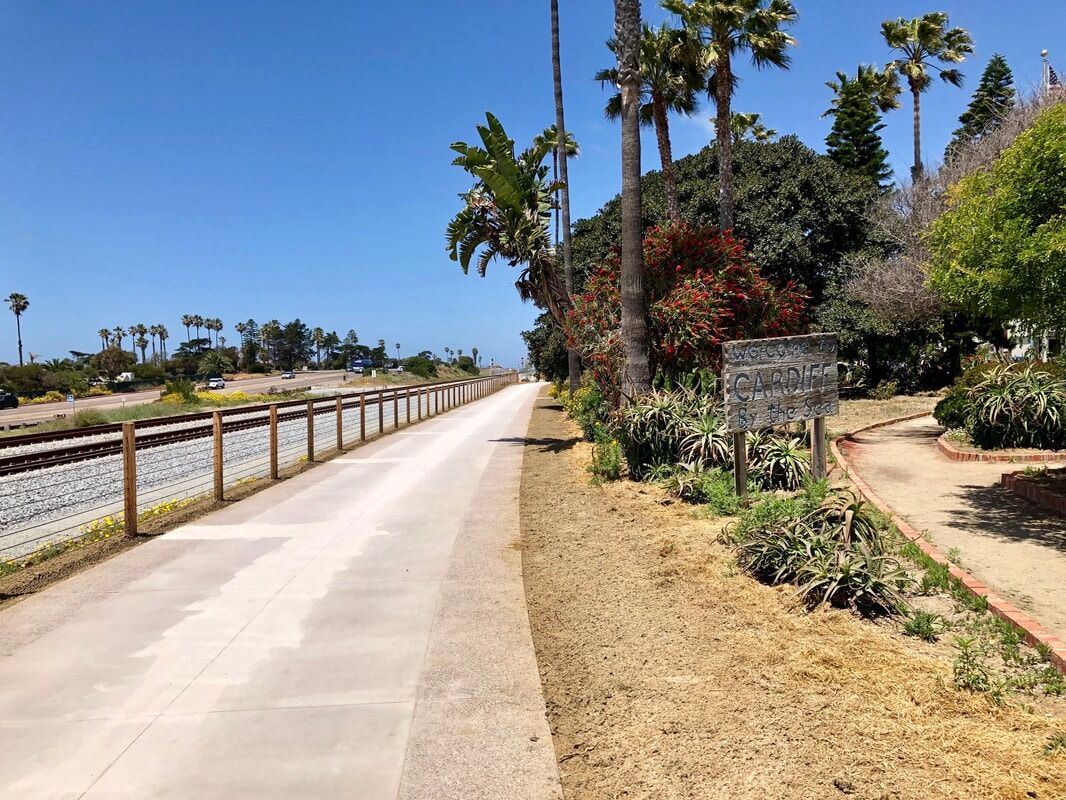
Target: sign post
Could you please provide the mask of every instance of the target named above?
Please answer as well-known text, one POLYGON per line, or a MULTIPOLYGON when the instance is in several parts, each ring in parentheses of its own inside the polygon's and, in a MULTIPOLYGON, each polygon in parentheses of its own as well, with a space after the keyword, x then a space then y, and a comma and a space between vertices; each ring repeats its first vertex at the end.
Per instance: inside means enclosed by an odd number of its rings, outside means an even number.
POLYGON ((733 434, 735 480, 738 497, 745 498, 747 489, 746 432, 803 421, 810 423, 812 478, 822 480, 827 474, 825 439, 825 416, 839 414, 837 359, 837 336, 834 332, 723 343, 723 379, 727 431, 733 434))

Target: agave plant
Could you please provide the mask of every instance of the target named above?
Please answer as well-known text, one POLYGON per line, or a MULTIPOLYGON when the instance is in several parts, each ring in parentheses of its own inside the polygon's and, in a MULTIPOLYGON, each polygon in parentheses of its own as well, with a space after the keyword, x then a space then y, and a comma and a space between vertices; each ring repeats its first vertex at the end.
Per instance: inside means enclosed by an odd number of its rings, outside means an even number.
POLYGON ((971 439, 982 447, 1027 447, 1057 449, 1066 446, 1066 382, 1041 365, 1029 363, 1020 366, 1000 364, 992 366, 981 381, 970 388, 967 398, 973 408, 969 419, 971 439))
POLYGON ((751 449, 752 456, 749 473, 757 485, 763 490, 780 489, 793 490, 801 486, 810 471, 810 460, 809 453, 800 439, 765 432, 751 449))
POLYGON ((723 416, 716 409, 693 418, 685 419, 680 427, 683 437, 681 441, 680 454, 683 459, 698 463, 705 467, 712 466, 727 465, 731 457, 731 447, 730 438, 725 429, 723 416))

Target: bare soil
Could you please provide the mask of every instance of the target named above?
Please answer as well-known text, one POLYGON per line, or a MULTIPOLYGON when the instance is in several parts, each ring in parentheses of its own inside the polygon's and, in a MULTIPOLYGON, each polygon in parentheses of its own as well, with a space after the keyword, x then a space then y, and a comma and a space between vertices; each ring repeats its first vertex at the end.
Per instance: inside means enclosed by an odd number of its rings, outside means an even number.
POLYGON ((523 562, 532 629, 566 798, 578 800, 617 798, 851 798, 905 800, 911 798, 1066 798, 1066 754, 1043 752, 1053 734, 1066 731, 1066 721, 1038 701, 1032 711, 995 705, 988 697, 954 690, 950 662, 935 648, 902 636, 892 626, 871 624, 843 611, 802 612, 793 602, 791 589, 766 587, 739 571, 729 550, 716 541, 722 522, 701 519, 651 486, 626 482, 590 485, 590 449, 555 402, 542 397, 533 414, 526 444, 521 498, 523 562))
POLYGON ((864 426, 922 412, 931 413, 941 396, 934 394, 926 395, 903 395, 894 397, 888 400, 864 399, 841 400, 839 415, 827 418, 827 428, 832 436, 839 436, 864 426))

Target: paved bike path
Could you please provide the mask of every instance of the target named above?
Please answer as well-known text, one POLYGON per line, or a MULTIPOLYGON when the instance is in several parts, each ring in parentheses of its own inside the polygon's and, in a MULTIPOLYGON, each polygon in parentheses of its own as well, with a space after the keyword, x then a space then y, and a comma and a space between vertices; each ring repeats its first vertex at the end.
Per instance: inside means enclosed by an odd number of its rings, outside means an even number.
POLYGON ((538 386, 519 385, 367 445, 73 577, 0 613, 0 796, 7 800, 61 798, 158 798, 200 800, 240 798, 559 798, 561 791, 528 624, 517 543, 522 441, 538 386))
POLYGON ((985 584, 1027 612, 1061 639, 1066 640, 1066 518, 1055 515, 998 486, 1002 473, 1023 469, 1021 464, 951 461, 937 451, 936 440, 943 430, 930 415, 858 434, 846 447, 852 467, 889 506, 930 539, 943 554, 956 547, 963 567, 985 584))

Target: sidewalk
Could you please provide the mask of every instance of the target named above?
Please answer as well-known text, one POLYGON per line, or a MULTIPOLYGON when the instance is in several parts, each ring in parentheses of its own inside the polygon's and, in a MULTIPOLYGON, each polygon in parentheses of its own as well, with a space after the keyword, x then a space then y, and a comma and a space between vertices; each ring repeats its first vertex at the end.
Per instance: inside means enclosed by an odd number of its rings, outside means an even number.
POLYGON ((919 531, 923 531, 943 554, 957 548, 963 568, 1039 621, 1059 638, 1066 640, 1066 521, 998 486, 1001 473, 1022 469, 1024 465, 950 461, 936 450, 936 439, 943 429, 929 416, 859 434, 846 450, 854 469, 880 498, 919 531))
POLYGON ((200 800, 246 798, 559 798, 558 774, 530 635, 518 549, 518 499, 522 446, 505 440, 523 438, 538 386, 520 385, 389 436, 106 562, 0 613, 0 796, 8 800, 59 798, 156 798, 200 800))

